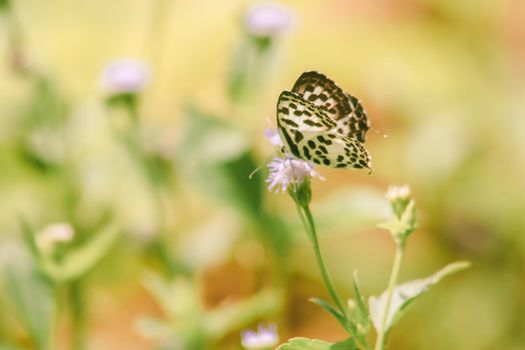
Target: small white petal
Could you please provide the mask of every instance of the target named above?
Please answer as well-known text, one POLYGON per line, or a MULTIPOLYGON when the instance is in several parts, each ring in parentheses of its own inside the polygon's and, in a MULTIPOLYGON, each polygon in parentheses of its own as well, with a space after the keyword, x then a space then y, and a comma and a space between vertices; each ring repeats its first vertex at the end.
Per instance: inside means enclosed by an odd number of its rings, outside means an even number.
POLYGON ((283 145, 283 143, 281 138, 279 134, 276 130, 269 128, 267 128, 264 132, 265 135, 270 142, 273 146, 282 147, 283 145))
POLYGON ((64 243, 68 242, 72 240, 74 236, 74 230, 72 226, 67 223, 55 223, 46 226, 41 230, 37 233, 36 238, 37 245, 44 250, 49 250, 53 246, 58 243, 64 243))
POLYGON ((385 195, 386 198, 391 202, 408 199, 410 197, 411 193, 410 187, 408 185, 404 185, 402 186, 389 186, 389 187, 385 195))
POLYGON ((258 326, 257 332, 252 331, 248 330, 241 333, 241 342, 243 346, 248 350, 254 350, 265 349, 273 347, 278 344, 279 338, 275 324, 270 324, 267 329, 261 325, 258 326))
POLYGON ((268 190, 278 193, 284 193, 290 184, 299 184, 307 177, 317 177, 324 181, 324 178, 318 174, 310 163, 300 159, 285 158, 275 157, 268 165, 270 172, 266 182, 269 183, 268 190))

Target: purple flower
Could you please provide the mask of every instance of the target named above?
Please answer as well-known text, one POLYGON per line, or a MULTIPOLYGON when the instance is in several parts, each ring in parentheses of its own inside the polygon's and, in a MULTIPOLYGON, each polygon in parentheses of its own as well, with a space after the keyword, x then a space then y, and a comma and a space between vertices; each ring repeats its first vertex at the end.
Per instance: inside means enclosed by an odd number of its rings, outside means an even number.
POLYGON ((102 76, 102 86, 105 91, 111 94, 128 93, 137 93, 143 90, 149 81, 150 79, 150 72, 147 66, 138 60, 127 59, 122 59, 116 60, 107 65, 102 76))
POLYGON ((270 172, 266 182, 269 183, 268 190, 277 193, 285 193, 290 185, 295 186, 301 184, 306 177, 317 177, 323 180, 325 179, 320 174, 315 171, 313 165, 303 160, 299 159, 275 157, 268 165, 270 172))
POLYGON ((265 135, 272 145, 273 146, 278 147, 282 147, 283 145, 282 139, 277 131, 271 128, 267 128, 264 132, 265 135))
POLYGON ((246 330, 241 333, 241 340, 242 346, 249 350, 257 350, 268 349, 273 347, 279 343, 279 337, 277 333, 277 328, 275 324, 272 323, 266 328, 259 324, 257 331, 246 330))
POLYGON ((295 16, 291 9, 277 3, 265 2, 254 5, 247 10, 245 14, 244 21, 245 26, 248 32, 257 36, 268 36, 277 35, 284 32, 292 27, 295 21, 295 16))

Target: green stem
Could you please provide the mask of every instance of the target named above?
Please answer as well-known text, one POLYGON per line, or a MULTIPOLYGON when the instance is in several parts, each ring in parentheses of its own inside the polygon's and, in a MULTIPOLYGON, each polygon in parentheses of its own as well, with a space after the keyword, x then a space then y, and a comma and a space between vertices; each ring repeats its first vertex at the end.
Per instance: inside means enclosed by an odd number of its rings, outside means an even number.
POLYGON ((154 204, 157 208, 156 212, 158 217, 157 220, 160 226, 163 227, 165 221, 164 214, 164 210, 162 202, 162 195, 159 184, 157 171, 148 156, 143 150, 140 139, 142 125, 139 118, 137 96, 134 97, 129 99, 128 106, 128 111, 130 118, 131 126, 130 135, 131 139, 128 140, 131 153, 137 162, 141 169, 151 190, 152 197, 154 204))
POLYGON ((56 348, 56 334, 58 327, 59 323, 60 307, 60 294, 59 285, 53 281, 51 286, 52 292, 52 315, 49 333, 47 339, 46 343, 42 348, 42 350, 48 350, 56 348))
POLYGON ((86 348, 86 339, 85 335, 86 331, 86 315, 84 302, 84 292, 83 288, 82 281, 78 280, 71 283, 69 293, 71 313, 72 325, 73 349, 78 350, 82 350, 86 348))
POLYGON ((325 284, 332 299, 337 306, 343 316, 346 318, 347 314, 345 307, 334 286, 327 269, 325 264, 320 250, 320 246, 318 240, 314 221, 312 215, 310 211, 309 206, 301 206, 297 203, 297 208, 302 221, 307 231, 314 250, 315 256, 325 284))
POLYGON ((131 154, 135 159, 141 170, 149 187, 153 205, 155 206, 156 219, 159 231, 155 237, 152 246, 153 250, 164 267, 169 274, 174 275, 179 273, 188 274, 189 270, 182 263, 172 256, 167 246, 165 209, 163 204, 162 191, 161 185, 159 181, 157 170, 149 157, 144 151, 141 145, 140 139, 141 129, 141 122, 139 117, 137 95, 129 100, 127 107, 131 123, 131 127, 127 142, 131 154))
POLYGON ((385 336, 386 334, 385 329, 389 314, 394 288, 397 281, 404 251, 404 244, 398 243, 397 248, 391 273, 388 287, 387 292, 387 296, 381 324, 375 346, 374 350, 381 350, 384 348, 385 336))

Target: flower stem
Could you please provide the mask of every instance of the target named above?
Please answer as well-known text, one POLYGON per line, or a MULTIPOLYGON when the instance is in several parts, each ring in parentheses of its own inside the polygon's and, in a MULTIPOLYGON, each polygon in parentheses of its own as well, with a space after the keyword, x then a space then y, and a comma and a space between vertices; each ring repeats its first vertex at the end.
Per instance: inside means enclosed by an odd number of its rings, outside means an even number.
POLYGON ((394 288, 397 281, 404 251, 404 243, 398 243, 393 265, 388 286, 385 307, 383 311, 383 316, 380 329, 378 335, 375 346, 374 350, 382 350, 384 346, 386 332, 385 331, 386 324, 390 313, 390 307, 392 299, 394 288))
POLYGON ((342 316, 346 318, 347 314, 345 310, 344 305, 335 288, 329 274, 325 264, 320 250, 320 246, 318 240, 314 221, 310 210, 308 205, 301 206, 297 203, 297 208, 302 221, 307 231, 314 250, 315 256, 325 284, 332 299, 337 306, 340 311, 342 316))
POLYGON ((70 293, 69 298, 70 302, 72 326, 72 337, 73 349, 77 350, 81 350, 86 349, 86 315, 83 284, 81 280, 73 282, 70 286, 70 293))
POLYGON ((134 158, 143 174, 150 191, 152 203, 155 208, 156 219, 158 234, 153 238, 152 245, 153 251, 166 270, 171 276, 180 273, 188 274, 189 272, 187 268, 170 253, 168 246, 166 233, 166 219, 163 201, 162 185, 159 179, 158 169, 143 148, 141 144, 141 132, 142 126, 138 108, 138 96, 130 96, 127 105, 127 110, 130 120, 130 130, 126 140, 130 155, 134 158))

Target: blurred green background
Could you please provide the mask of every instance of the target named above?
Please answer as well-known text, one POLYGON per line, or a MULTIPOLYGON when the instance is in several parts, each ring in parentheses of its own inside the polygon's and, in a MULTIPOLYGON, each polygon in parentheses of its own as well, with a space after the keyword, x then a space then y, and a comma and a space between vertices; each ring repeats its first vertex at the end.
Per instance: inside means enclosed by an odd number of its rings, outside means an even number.
POLYGON ((248 176, 273 151, 262 131, 274 122, 276 99, 282 90, 290 89, 301 72, 316 69, 336 81, 343 89, 360 98, 376 131, 369 132, 366 144, 373 157, 374 173, 318 168, 326 181, 313 180, 313 212, 319 226, 321 246, 335 282, 345 298, 352 295, 351 273, 357 268, 365 295, 378 294, 386 287, 395 247, 388 234, 374 227, 384 219, 386 203, 382 196, 389 184, 409 183, 418 204, 418 228, 409 241, 400 281, 426 276, 453 260, 468 259, 473 266, 432 289, 391 332, 389 349, 459 349, 464 350, 525 349, 525 28, 525 2, 518 0, 476 0, 284 1, 296 18, 293 28, 272 38, 268 47, 253 39, 243 25, 243 13, 252 3, 248 1, 80 0, 3 0, 0 40, 0 349, 240 349, 239 332, 260 322, 277 322, 281 339, 302 336, 337 341, 345 335, 336 322, 307 300, 312 296, 327 297, 312 252, 289 197, 266 192, 264 168, 249 181, 248 176), (142 60, 151 70, 151 80, 139 97, 138 124, 130 123, 125 105, 108 105, 99 79, 109 61, 124 57, 142 60), (31 244, 34 232, 53 222, 70 222, 76 233, 69 251, 84 251, 66 262, 77 272, 58 278, 43 267, 31 244))

